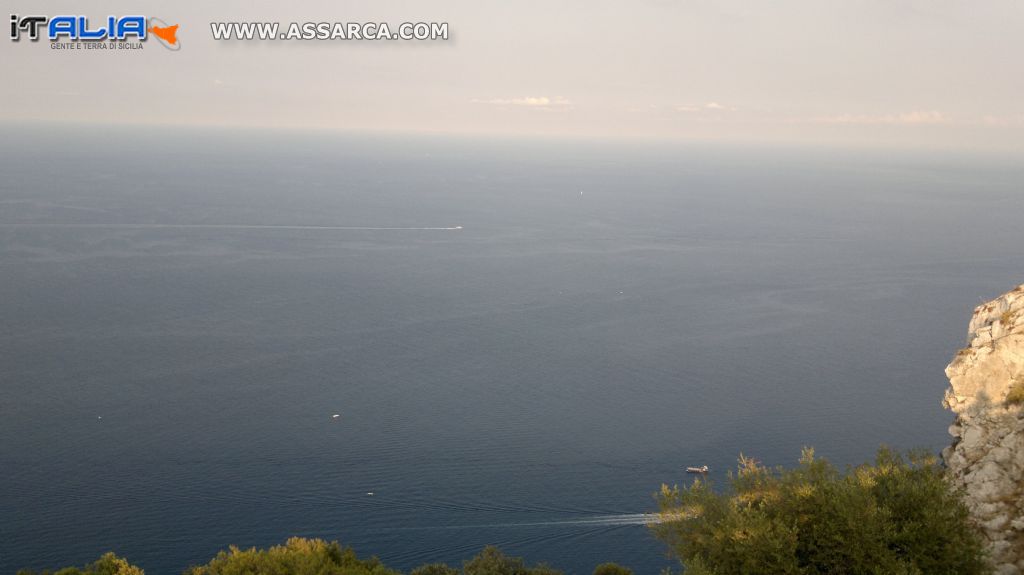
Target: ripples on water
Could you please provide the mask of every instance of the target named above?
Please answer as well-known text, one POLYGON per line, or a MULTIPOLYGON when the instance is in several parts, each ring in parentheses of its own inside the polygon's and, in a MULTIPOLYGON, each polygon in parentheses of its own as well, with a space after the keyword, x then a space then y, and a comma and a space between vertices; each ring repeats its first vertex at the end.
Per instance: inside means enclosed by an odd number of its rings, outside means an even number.
POLYGON ((424 139, 406 142, 278 135, 277 140, 244 140, 227 133, 145 139, 125 133, 115 155, 95 146, 48 147, 47 141, 86 142, 73 133, 50 134, 45 142, 9 131, 0 153, 0 382, 0 571, 83 563, 112 548, 153 573, 174 573, 230 544, 267 546, 294 535, 334 538, 403 570, 428 561, 462 562, 488 544, 580 574, 611 560, 650 574, 670 563, 645 525, 660 483, 686 483, 685 465, 709 464, 720 482, 740 451, 771 464, 793 463, 806 443, 843 465, 869 458, 879 443, 937 448, 946 442, 942 368, 960 343, 971 306, 1022 281, 1020 168, 937 158, 871 158, 831 152, 501 144, 424 139), (985 222, 983 234, 964 222, 985 222))

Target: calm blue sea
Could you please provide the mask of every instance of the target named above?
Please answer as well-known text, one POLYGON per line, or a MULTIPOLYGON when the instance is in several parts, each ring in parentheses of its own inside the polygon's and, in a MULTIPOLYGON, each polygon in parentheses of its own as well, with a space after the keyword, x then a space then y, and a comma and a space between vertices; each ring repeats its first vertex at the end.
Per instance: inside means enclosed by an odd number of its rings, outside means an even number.
POLYGON ((865 461, 881 443, 938 450, 947 442, 943 368, 962 343, 972 307, 1024 281, 1024 166, 955 156, 695 145, 627 144, 151 128, 88 133, 87 129, 6 126, 0 137, 0 572, 84 563, 111 549, 156 575, 178 573, 228 545, 267 546, 294 535, 336 539, 403 571, 428 560, 459 563, 487 544, 582 575, 602 561, 618 561, 646 575, 673 563, 641 523, 661 483, 687 483, 684 466, 708 464, 720 483, 740 452, 770 464, 793 464, 806 444, 840 465, 865 461))

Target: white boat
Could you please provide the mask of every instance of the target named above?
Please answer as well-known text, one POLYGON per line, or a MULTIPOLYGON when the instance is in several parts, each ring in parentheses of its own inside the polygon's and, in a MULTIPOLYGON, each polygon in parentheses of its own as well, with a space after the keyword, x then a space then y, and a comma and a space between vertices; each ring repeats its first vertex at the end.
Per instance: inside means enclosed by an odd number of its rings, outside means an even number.
POLYGON ((691 466, 686 468, 687 473, 708 473, 709 469, 708 465, 704 465, 697 467, 691 466))

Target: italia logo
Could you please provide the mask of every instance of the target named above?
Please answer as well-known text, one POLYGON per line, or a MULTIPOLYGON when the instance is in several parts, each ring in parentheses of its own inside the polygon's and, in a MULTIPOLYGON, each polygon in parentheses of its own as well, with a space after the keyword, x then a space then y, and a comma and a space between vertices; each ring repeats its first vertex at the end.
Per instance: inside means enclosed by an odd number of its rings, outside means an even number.
POLYGON ((80 15, 68 15, 46 16, 37 15, 21 16, 12 13, 10 20, 10 39, 15 42, 20 41, 24 35, 31 41, 38 41, 44 37, 52 43, 67 42, 146 42, 150 35, 156 38, 161 45, 170 50, 179 50, 181 45, 177 35, 179 26, 175 24, 171 25, 159 18, 142 16, 107 16, 103 21, 91 22, 88 17, 80 15))

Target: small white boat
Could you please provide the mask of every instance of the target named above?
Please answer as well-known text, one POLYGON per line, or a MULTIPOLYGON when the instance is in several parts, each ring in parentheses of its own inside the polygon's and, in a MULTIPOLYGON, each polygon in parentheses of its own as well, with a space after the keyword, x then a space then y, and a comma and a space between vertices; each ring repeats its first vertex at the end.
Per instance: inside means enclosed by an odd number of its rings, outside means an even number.
POLYGON ((709 468, 706 464, 698 467, 691 466, 686 468, 687 473, 709 473, 709 468))
POLYGON ((340 418, 340 414, 333 414, 332 417, 333 419, 337 419, 340 418))

